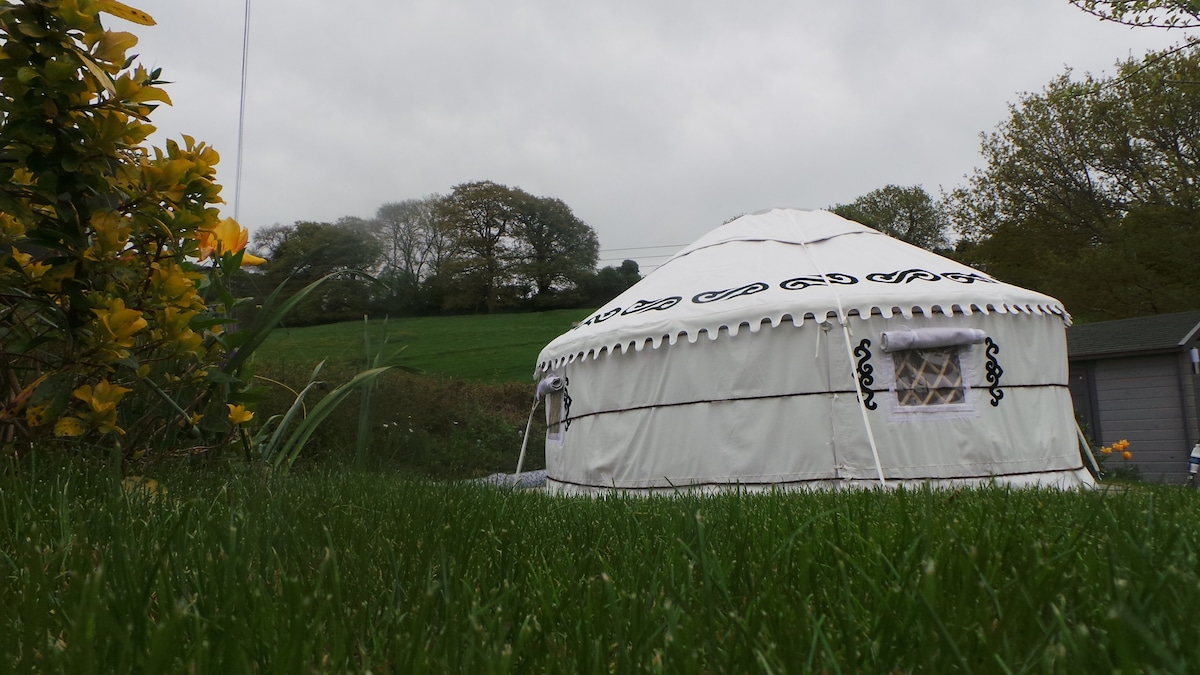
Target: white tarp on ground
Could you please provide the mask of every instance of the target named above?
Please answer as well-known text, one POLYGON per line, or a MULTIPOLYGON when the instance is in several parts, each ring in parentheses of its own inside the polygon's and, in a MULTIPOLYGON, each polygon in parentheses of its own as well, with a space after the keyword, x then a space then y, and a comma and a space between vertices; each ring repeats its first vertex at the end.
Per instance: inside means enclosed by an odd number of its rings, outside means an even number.
POLYGON ((1067 384, 1064 308, 1053 298, 999 282, 971 268, 891 238, 825 211, 774 210, 738 219, 709 233, 545 348, 538 358, 537 377, 560 376, 565 387, 547 394, 547 484, 553 492, 594 492, 613 488, 644 491, 691 487, 764 488, 922 482, 945 484, 989 482, 1073 487, 1092 483, 1080 460, 1067 384), (934 348, 883 351, 882 335, 916 330, 930 336, 959 336, 933 339, 934 348))

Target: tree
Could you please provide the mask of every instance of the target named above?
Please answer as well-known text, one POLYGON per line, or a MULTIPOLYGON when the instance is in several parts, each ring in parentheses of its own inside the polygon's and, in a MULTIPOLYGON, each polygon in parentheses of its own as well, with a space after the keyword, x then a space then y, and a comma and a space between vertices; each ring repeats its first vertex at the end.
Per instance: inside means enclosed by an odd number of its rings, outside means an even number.
POLYGON ((555 294, 574 289, 580 282, 594 271, 599 252, 599 242, 594 230, 576 216, 562 199, 532 196, 525 193, 516 194, 517 219, 514 231, 517 260, 514 271, 532 287, 534 305, 544 307, 556 304, 555 294))
POLYGON ((642 279, 638 263, 633 260, 624 260, 619 267, 606 266, 580 282, 580 291, 583 303, 590 307, 599 307, 611 300, 635 284, 642 279))
POLYGON ((1160 261, 1176 260, 1181 250, 1194 244, 1195 221, 1200 214, 1200 127, 1196 122, 1200 101, 1200 49, 1191 47, 1181 51, 1153 52, 1121 64, 1116 78, 1072 78, 1070 71, 1051 82, 1041 93, 1026 96, 1010 108, 1010 118, 983 139, 982 150, 986 165, 952 194, 950 212, 961 237, 959 256, 999 277, 1055 295, 1083 319, 1100 319, 1190 309, 1200 290, 1200 280, 1184 264, 1163 269, 1160 261), (1143 287, 1135 301, 1127 293, 1106 291, 1118 277, 1143 287))
POLYGON ((921 186, 902 187, 895 185, 888 185, 857 198, 849 204, 840 204, 829 209, 840 215, 927 250, 943 250, 948 248, 949 220, 939 204, 932 199, 921 186))
POLYGON ((448 308, 465 308, 493 313, 502 306, 513 304, 517 297, 512 291, 512 264, 515 254, 512 236, 518 217, 517 192, 505 186, 488 180, 456 185, 450 194, 439 203, 437 213, 439 224, 454 240, 454 251, 438 272, 453 279, 454 293, 447 298, 448 308))
POLYGON ((1071 4, 1100 19, 1137 27, 1180 28, 1192 28, 1200 26, 1200 3, 1196 0, 1068 0, 1071 4))
POLYGON ((413 309, 418 303, 422 281, 428 278, 442 263, 451 249, 451 239, 445 229, 438 226, 436 215, 441 196, 431 195, 422 198, 388 203, 379 207, 373 220, 373 233, 379 243, 382 256, 380 276, 389 288, 389 296, 384 302, 388 311, 403 311, 413 309))
POLYGON ((371 233, 365 220, 343 218, 337 224, 302 221, 289 225, 277 225, 260 230, 254 237, 260 246, 271 245, 271 260, 262 266, 263 282, 267 288, 283 284, 283 297, 289 296, 319 278, 338 273, 344 273, 328 281, 317 291, 309 295, 294 309, 293 320, 299 324, 323 323, 358 318, 371 308, 373 285, 353 273, 374 269, 380 255, 378 243, 371 233))

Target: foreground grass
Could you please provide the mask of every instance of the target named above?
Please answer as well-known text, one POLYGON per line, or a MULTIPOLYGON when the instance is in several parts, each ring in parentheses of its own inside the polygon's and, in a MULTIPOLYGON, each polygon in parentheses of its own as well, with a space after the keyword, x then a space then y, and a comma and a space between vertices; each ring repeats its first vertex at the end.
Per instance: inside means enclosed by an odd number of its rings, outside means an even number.
MULTIPOLYGON (((387 343, 382 348, 385 362, 394 362, 417 368, 427 373, 490 383, 531 381, 538 353, 549 342, 572 327, 573 322, 586 318, 589 310, 558 310, 536 313, 406 318, 369 322, 373 356, 380 348, 386 332, 387 343)), ((257 357, 263 367, 273 373, 294 373, 305 377, 315 364, 327 358, 333 364, 361 365, 364 361, 364 322, 345 322, 336 324, 276 330, 260 349, 257 357)))
POLYGON ((472 672, 779 671, 874 672, 1187 671, 1200 661, 1191 618, 1200 600, 1197 553, 1200 529, 1200 494, 1153 486, 1121 494, 985 491, 814 494, 661 499, 556 499, 471 485, 393 480, 386 475, 316 470, 287 477, 167 471, 159 477, 166 494, 126 489, 107 473, 76 467, 21 471, 0 481, 0 671, 72 672, 472 672))

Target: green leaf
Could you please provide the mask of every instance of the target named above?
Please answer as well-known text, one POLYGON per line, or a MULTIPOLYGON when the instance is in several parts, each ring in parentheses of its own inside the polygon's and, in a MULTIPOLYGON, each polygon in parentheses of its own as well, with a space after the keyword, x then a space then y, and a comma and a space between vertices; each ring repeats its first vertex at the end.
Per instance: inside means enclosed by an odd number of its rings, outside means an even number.
POLYGON ((382 367, 361 372, 348 382, 338 387, 321 400, 313 410, 298 426, 275 459, 275 466, 283 466, 285 470, 291 467, 312 435, 322 422, 354 391, 373 382, 392 367, 382 367))

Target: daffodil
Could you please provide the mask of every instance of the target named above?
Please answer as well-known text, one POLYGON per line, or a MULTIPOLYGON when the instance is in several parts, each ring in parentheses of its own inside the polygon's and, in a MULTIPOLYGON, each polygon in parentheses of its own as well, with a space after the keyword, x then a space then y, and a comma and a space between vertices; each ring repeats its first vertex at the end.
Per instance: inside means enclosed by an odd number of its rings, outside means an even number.
POLYGON ((250 421, 253 417, 254 413, 248 410, 242 405, 226 404, 229 409, 229 414, 228 418, 231 423, 237 425, 250 421))

